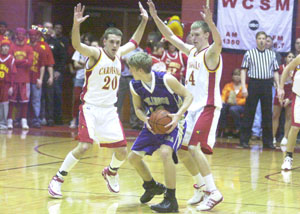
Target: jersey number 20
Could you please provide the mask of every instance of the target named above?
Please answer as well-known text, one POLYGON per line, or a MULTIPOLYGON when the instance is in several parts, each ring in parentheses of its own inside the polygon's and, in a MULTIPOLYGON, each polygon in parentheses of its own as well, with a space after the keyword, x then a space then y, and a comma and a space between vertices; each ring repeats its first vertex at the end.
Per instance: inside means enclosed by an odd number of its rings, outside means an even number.
POLYGON ((102 89, 107 90, 111 89, 110 88, 110 87, 114 90, 117 88, 118 84, 118 80, 116 76, 115 77, 111 79, 110 76, 106 76, 104 79, 105 84, 102 88, 102 89))

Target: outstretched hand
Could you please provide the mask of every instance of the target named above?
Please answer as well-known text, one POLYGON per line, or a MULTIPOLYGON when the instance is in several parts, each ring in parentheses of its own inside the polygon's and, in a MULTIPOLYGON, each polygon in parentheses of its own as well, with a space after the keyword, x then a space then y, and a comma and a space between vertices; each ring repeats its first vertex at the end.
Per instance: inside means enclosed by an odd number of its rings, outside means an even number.
POLYGON ((149 7, 149 10, 150 14, 152 17, 157 15, 157 12, 154 4, 152 0, 148 0, 147 3, 149 7))
POLYGON ((147 21, 148 19, 148 13, 147 12, 143 7, 141 3, 142 2, 139 2, 139 6, 141 14, 140 14, 142 18, 142 19, 147 21))
POLYGON ((212 15, 212 14, 209 8, 205 6, 203 7, 203 11, 200 11, 200 13, 203 19, 206 23, 211 23, 213 22, 212 15))
POLYGON ((75 25, 79 25, 86 20, 89 16, 90 15, 87 15, 83 17, 83 13, 84 13, 85 8, 84 4, 82 7, 80 2, 79 4, 78 2, 77 6, 74 7, 74 17, 73 24, 75 25))

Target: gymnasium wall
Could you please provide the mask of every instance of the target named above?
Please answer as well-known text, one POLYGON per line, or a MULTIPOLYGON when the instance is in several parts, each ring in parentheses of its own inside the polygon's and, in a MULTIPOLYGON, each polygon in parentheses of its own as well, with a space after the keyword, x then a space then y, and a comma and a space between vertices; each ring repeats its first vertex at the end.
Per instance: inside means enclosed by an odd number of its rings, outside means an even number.
MULTIPOLYGON (((206 0, 182 0, 182 20, 185 25, 188 26, 185 30, 186 34, 188 30, 189 32, 189 27, 190 25, 193 21, 201 19, 201 16, 199 12, 203 7, 206 3, 206 0)), ((223 61, 223 73, 221 83, 221 87, 222 89, 223 85, 231 80, 232 71, 236 68, 240 68, 243 57, 243 54, 233 53, 224 53, 223 51, 222 55, 223 61)), ((298 3, 297 13, 298 15, 296 21, 296 38, 300 36, 300 4, 298 3)), ((210 0, 210 6, 212 13, 214 10, 214 0, 210 0)))

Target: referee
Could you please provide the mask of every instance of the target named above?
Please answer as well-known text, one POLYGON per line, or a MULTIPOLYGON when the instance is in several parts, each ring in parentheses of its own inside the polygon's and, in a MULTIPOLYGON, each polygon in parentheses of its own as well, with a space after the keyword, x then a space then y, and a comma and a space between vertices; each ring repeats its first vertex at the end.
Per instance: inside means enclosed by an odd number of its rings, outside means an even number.
POLYGON ((265 48, 266 40, 267 36, 265 32, 261 31, 256 34, 256 41, 257 47, 246 52, 243 59, 241 72, 242 92, 245 97, 247 97, 245 107, 244 116, 241 124, 240 141, 240 146, 244 148, 249 148, 249 140, 251 135, 251 131, 258 101, 260 100, 262 112, 262 125, 263 131, 262 136, 263 144, 263 148, 269 148, 274 149, 272 133, 272 93, 273 79, 278 87, 279 83, 279 73, 278 75, 279 66, 277 61, 275 52, 265 48), (246 71, 248 74, 249 79, 248 90, 246 87, 246 71))

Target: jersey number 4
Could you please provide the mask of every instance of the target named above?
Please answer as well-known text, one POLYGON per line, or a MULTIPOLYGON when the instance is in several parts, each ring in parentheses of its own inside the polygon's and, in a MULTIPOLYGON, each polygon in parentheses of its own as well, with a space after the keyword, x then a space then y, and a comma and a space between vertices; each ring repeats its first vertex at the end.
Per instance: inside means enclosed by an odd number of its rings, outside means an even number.
POLYGON ((111 77, 110 76, 106 76, 104 79, 105 84, 102 88, 102 89, 107 90, 111 89, 110 88, 110 87, 114 90, 117 88, 118 84, 118 80, 116 76, 115 77, 111 79, 111 77))
POLYGON ((192 71, 188 79, 188 81, 192 84, 190 85, 195 85, 194 71, 192 71))

